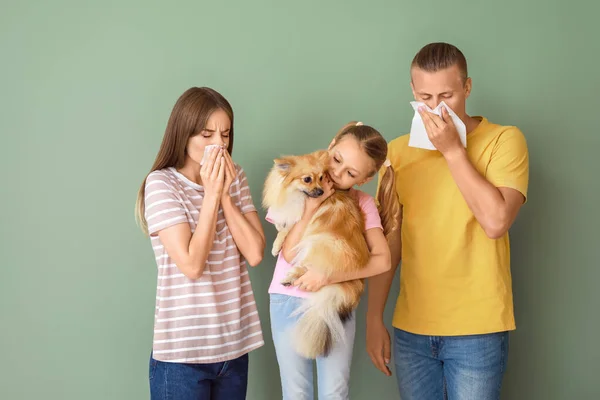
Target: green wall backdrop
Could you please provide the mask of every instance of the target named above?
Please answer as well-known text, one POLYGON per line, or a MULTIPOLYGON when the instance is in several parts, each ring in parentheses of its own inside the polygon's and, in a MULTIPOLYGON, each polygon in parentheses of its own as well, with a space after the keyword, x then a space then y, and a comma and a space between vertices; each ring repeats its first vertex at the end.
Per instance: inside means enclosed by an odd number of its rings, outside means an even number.
MULTIPOLYGON (((234 159, 247 170, 255 203, 260 204, 261 186, 273 158, 283 153, 304 153, 326 145, 339 127, 354 118, 376 126, 389 140, 408 131, 412 115, 408 68, 414 53, 426 42, 444 40, 458 45, 467 55, 474 86, 467 110, 500 123, 517 125, 525 132, 531 155, 530 199, 511 232, 517 331, 513 333, 503 400, 598 399, 599 331, 598 253, 599 139, 599 28, 595 28, 600 7, 590 1, 381 1, 173 1, 30 1, 0 0, 0 163, 2 173, 0 219, 0 325, 0 399, 148 399, 147 364, 151 342, 156 270, 149 242, 134 225, 133 210, 137 190, 158 149, 171 108, 179 95, 190 86, 211 86, 229 98, 237 115, 234 159)), ((281 399, 277 367, 269 329, 267 288, 275 263, 269 255, 251 274, 267 343, 252 355, 249 400, 281 399)), ((351 387, 352 399, 398 399, 394 379, 384 377, 372 366, 364 348, 364 301, 360 309, 351 387)), ((275 230, 265 227, 271 242, 275 230)), ((385 313, 390 322, 393 301, 385 313)), ((390 298, 398 293, 397 281, 390 298)))

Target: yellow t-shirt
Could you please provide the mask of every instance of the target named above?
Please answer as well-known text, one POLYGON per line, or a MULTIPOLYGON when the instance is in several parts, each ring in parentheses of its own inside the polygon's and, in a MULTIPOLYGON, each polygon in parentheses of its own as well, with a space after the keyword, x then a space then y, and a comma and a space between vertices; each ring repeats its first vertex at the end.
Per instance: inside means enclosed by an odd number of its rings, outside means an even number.
MULTIPOLYGON (((417 334, 444 336, 490 333, 515 329, 510 263, 509 233, 496 240, 488 238, 466 203, 450 173, 447 163, 440 152, 408 147, 409 134, 389 142, 388 157, 395 171, 397 190, 403 209, 401 283, 393 320, 394 327, 417 334)), ((509 187, 517 190, 527 197, 529 165, 527 144, 522 132, 516 127, 493 124, 483 117, 475 117, 482 122, 467 137, 467 154, 474 167, 490 182, 497 187, 509 187)))

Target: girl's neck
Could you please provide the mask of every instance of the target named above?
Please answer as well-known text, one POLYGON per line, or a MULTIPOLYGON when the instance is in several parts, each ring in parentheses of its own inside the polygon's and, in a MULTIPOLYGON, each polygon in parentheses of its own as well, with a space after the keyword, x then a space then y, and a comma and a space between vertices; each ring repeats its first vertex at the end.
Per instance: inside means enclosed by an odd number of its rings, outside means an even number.
POLYGON ((353 187, 347 188, 348 189, 343 189, 335 187, 334 186, 335 191, 342 192, 347 192, 351 191, 353 187))

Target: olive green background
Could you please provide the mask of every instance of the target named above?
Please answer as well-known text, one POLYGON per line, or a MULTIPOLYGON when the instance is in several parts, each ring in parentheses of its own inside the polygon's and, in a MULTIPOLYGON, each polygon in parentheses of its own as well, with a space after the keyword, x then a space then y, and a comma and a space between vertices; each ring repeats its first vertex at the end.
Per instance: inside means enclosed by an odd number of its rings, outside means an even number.
MULTIPOLYGON (((231 101, 236 115, 234 159, 246 169, 256 205, 260 204, 261 186, 273 158, 281 154, 307 152, 326 145, 340 126, 352 119, 374 125, 389 140, 408 131, 412 115, 408 70, 412 57, 421 46, 432 41, 447 41, 459 46, 467 56, 474 85, 467 112, 488 117, 491 121, 520 127, 528 140, 531 166, 529 201, 511 231, 517 328, 512 337, 503 400, 598 399, 599 332, 598 253, 599 140, 598 15, 600 7, 590 1, 349 1, 140 1, 32 1, 0 0, 0 161, 1 165, 0 250, 2 273, 0 280, 0 399, 148 399, 147 365, 151 343, 156 269, 149 242, 139 231, 132 217, 136 193, 157 152, 171 108, 179 95, 190 86, 212 86, 231 101)), ((269 255, 251 274, 267 343, 251 356, 249 400, 281 399, 278 371, 270 335, 267 290, 275 263, 269 255)), ((398 399, 394 378, 386 378, 372 366, 364 349, 364 301, 360 309, 351 384, 351 399, 398 399)), ((398 286, 396 280, 386 314, 389 323, 398 286)), ((270 242, 274 236, 274 228, 264 225, 270 242)))

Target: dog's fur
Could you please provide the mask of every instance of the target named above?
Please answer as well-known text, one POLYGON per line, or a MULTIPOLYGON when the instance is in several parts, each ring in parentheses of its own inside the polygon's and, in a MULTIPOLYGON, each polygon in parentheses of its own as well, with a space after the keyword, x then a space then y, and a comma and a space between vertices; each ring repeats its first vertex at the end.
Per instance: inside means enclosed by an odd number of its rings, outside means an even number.
MULTIPOLYGON (((299 243, 295 249, 297 255, 291 263, 292 267, 281 284, 290 286, 309 269, 314 269, 328 277, 337 272, 347 272, 359 270, 365 267, 369 258, 369 251, 364 234, 364 216, 355 198, 346 191, 336 191, 323 202, 308 224, 299 243)), ((305 155, 284 157, 274 160, 274 164, 266 180, 263 195, 263 207, 270 209, 273 221, 278 231, 277 237, 273 245, 272 253, 275 257, 280 251, 287 234, 303 215, 305 202, 308 196, 317 197, 323 195, 322 182, 327 172, 328 155, 325 150, 305 155)), ((360 279, 329 285, 310 295, 294 315, 302 314, 294 330, 292 341, 297 352, 308 359, 327 355, 334 344, 344 338, 344 323, 356 308, 364 289, 364 280, 360 279)))

